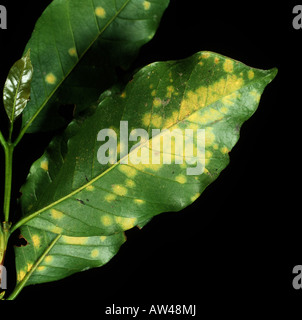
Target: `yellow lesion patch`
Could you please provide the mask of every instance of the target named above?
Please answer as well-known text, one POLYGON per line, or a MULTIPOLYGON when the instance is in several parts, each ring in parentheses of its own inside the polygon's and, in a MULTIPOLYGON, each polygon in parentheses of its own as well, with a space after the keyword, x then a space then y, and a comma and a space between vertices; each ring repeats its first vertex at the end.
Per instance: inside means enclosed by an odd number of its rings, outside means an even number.
POLYGON ((152 120, 151 121, 152 125, 156 128, 160 128, 162 124, 163 120, 162 117, 156 114, 155 114, 152 116, 152 120))
POLYGON ((120 217, 116 216, 115 219, 116 223, 124 230, 126 230, 130 229, 134 227, 137 221, 137 219, 135 218, 130 218, 120 217))
POLYGON ((172 86, 168 86, 167 88, 167 92, 166 97, 170 99, 171 99, 173 92, 174 94, 175 88, 172 86))
POLYGON ((57 79, 55 75, 52 73, 48 73, 45 78, 45 80, 47 83, 52 85, 56 83, 57 79))
POLYGON ((215 138, 215 134, 213 132, 213 128, 211 127, 207 127, 205 130, 205 145, 206 147, 211 146, 214 144, 215 138))
POLYGON ((144 9, 146 10, 150 10, 151 6, 151 3, 148 1, 144 1, 143 4, 144 9))
POLYGON ((232 73, 234 69, 234 64, 232 60, 228 59, 226 59, 223 65, 224 71, 230 73, 232 73))
POLYGON ((156 108, 160 107, 161 105, 162 107, 162 100, 159 98, 154 98, 153 102, 153 106, 156 108))
POLYGON ((112 225, 112 218, 108 215, 104 215, 101 217, 101 221, 104 226, 108 226, 112 225))
POLYGON ((93 249, 91 252, 90 256, 93 258, 97 258, 100 254, 100 253, 99 249, 93 249))
POLYGON ((61 234, 63 231, 63 229, 57 226, 55 226, 51 228, 50 231, 57 234, 61 234))
POLYGON ((94 189, 94 186, 90 185, 86 187, 86 190, 91 192, 94 191, 95 187, 94 189))
POLYGON ((53 256, 49 255, 45 257, 44 262, 49 263, 51 263, 53 260, 53 256))
POLYGON ((17 275, 17 280, 18 282, 22 281, 26 274, 26 272, 22 270, 20 270, 17 275))
POLYGON ((134 178, 137 174, 137 170, 130 166, 121 164, 121 165, 118 166, 118 169, 129 178, 134 178))
POLYGON ((77 53, 76 48, 73 47, 69 49, 68 52, 70 56, 74 56, 77 57, 77 53))
POLYGON ((38 235, 33 235, 32 237, 32 241, 35 248, 38 248, 39 247, 41 243, 40 238, 38 235))
POLYGON ((39 266, 37 269, 37 271, 41 271, 40 272, 45 270, 47 268, 44 266, 39 266))
POLYGON ((151 113, 149 112, 145 114, 144 115, 142 119, 142 122, 144 126, 148 126, 150 125, 151 117, 151 113))
POLYGON ((99 6, 95 8, 95 13, 97 17, 101 18, 105 18, 106 16, 106 12, 104 8, 100 6, 99 6))
POLYGON ((106 195, 104 199, 106 200, 104 201, 111 202, 115 200, 117 196, 114 194, 110 194, 106 195))
POLYGON ((213 108, 209 110, 211 111, 206 110, 205 113, 200 116, 198 115, 194 115, 194 112, 202 109, 220 100, 227 105, 233 104, 235 99, 240 95, 236 92, 244 85, 244 80, 240 78, 233 74, 219 80, 212 84, 207 87, 200 87, 194 91, 190 91, 186 94, 186 98, 182 101, 179 115, 179 119, 181 120, 187 117, 198 117, 203 123, 206 123, 212 119, 214 122, 216 117, 219 121, 219 114, 213 108), (206 119, 201 120, 202 116, 206 119))
POLYGON ((183 184, 185 184, 187 181, 187 177, 184 175, 178 175, 175 179, 178 183, 183 184))
POLYGON ((121 98, 125 99, 127 95, 125 91, 121 93, 123 94, 120 95, 121 98))
POLYGON ((199 198, 201 194, 202 193, 196 193, 195 195, 191 197, 191 201, 193 202, 199 198))
POLYGON ((251 81, 254 77, 254 73, 251 69, 249 72, 248 70, 248 77, 251 81))
POLYGON ((219 150, 224 154, 226 154, 230 152, 228 148, 227 147, 223 147, 219 150))
POLYGON ((65 236, 66 235, 62 236, 62 240, 65 244, 76 245, 83 245, 87 243, 88 238, 86 237, 75 237, 65 236))
POLYGON ((108 238, 105 236, 100 236, 101 243, 102 242, 103 242, 108 238))
POLYGON ((64 214, 64 213, 55 209, 51 209, 50 211, 52 218, 58 220, 63 218, 64 214))
POLYGON ((45 160, 41 162, 40 166, 44 171, 48 171, 48 162, 49 161, 45 160))
POLYGON ((128 191, 124 186, 120 185, 113 185, 112 189, 114 193, 120 196, 124 196, 126 195, 128 191))
POLYGON ((136 184, 135 183, 134 181, 130 179, 126 179, 125 183, 127 187, 132 188, 134 188, 136 184))
POLYGON ((210 53, 208 52, 204 52, 201 54, 201 58, 206 59, 208 59, 210 57, 210 53))
POLYGON ((137 205, 141 205, 145 204, 145 200, 139 199, 134 199, 134 203, 139 204, 137 205))

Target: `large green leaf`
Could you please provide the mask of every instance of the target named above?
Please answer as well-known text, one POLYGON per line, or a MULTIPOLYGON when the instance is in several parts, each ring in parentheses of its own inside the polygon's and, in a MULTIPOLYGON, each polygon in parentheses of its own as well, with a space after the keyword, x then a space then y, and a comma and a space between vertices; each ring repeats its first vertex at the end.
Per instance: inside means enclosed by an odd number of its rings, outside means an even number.
POLYGON ((27 45, 25 50, 31 49, 32 62, 35 72, 32 83, 31 90, 32 94, 30 103, 26 111, 23 115, 23 127, 28 128, 27 132, 32 132, 57 128, 63 124, 64 120, 58 112, 58 105, 76 104, 78 109, 88 106, 91 102, 96 102, 99 95, 116 81, 116 67, 127 68, 136 56, 140 47, 151 39, 155 33, 162 15, 170 0, 153 1, 155 0, 54 0, 47 8, 37 22, 32 36, 27 45))
POLYGON ((22 113, 27 104, 29 100, 30 94, 30 86, 33 73, 33 69, 30 58, 30 52, 28 51, 23 57, 14 64, 10 70, 6 81, 4 86, 3 93, 3 103, 7 114, 11 123, 22 113))
MULTIPOLYGON (((38 229, 51 235, 50 240, 57 234, 72 237, 95 237, 116 235, 137 225, 143 225, 155 215, 168 211, 179 211, 196 200, 207 186, 216 179, 229 162, 229 153, 239 138, 240 127, 256 110, 265 86, 276 76, 276 68, 267 71, 251 68, 239 62, 211 52, 201 52, 185 60, 154 63, 144 68, 136 74, 123 93, 119 95, 106 92, 93 115, 82 121, 78 120, 71 123, 63 136, 54 139, 43 156, 33 164, 26 183, 22 188, 21 206, 23 211, 23 219, 13 227, 13 230, 25 223, 21 229, 22 235, 26 232, 36 233, 38 229), (129 132, 138 128, 145 129, 149 134, 149 138, 142 139, 139 146, 136 141, 129 142, 128 148, 120 141, 117 146, 118 154, 117 163, 100 164, 96 156, 104 142, 98 141, 100 129, 110 128, 118 133, 122 121, 128 121, 129 132), (172 139, 172 149, 162 149, 159 142, 162 136, 168 137, 173 130, 184 140, 172 139), (205 149, 201 148, 198 139, 191 139, 192 134, 189 128, 195 132, 203 128, 205 149), (150 155, 161 159, 158 164, 133 163, 140 155, 145 161, 150 155), (187 142, 194 152, 196 163, 189 162, 193 155, 181 152, 181 147, 187 142), (189 173, 188 169, 193 169, 198 165, 202 168, 201 172, 189 173), (162 129, 162 134, 155 135, 151 135, 153 129, 162 129), (171 164, 162 163, 167 157, 171 157, 171 164)), ((27 258, 20 263, 20 254, 16 254, 19 271, 26 268, 27 258)))

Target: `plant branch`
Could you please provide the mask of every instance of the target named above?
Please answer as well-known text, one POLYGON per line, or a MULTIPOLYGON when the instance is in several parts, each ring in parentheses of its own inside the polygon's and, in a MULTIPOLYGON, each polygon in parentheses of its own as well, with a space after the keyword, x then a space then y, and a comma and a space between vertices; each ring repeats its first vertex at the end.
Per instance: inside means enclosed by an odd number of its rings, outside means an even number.
POLYGON ((10 206, 11 198, 12 178, 12 169, 13 155, 14 147, 11 143, 6 143, 5 152, 5 181, 4 200, 4 204, 3 209, 5 222, 9 223, 9 218, 10 206))

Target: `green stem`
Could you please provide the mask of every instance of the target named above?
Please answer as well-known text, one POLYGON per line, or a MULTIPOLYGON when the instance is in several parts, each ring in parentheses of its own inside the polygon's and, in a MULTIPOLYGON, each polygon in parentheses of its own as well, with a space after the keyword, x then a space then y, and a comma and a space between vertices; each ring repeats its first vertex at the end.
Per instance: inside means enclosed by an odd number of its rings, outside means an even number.
POLYGON ((6 141, 3 136, 0 130, 0 142, 5 150, 7 144, 6 141))
POLYGON ((4 202, 4 207, 3 205, 4 216, 5 222, 9 223, 9 218, 10 206, 11 198, 12 178, 12 168, 13 156, 14 146, 10 143, 6 143, 5 152, 5 181, 4 202))
POLYGON ((40 257, 37 261, 32 267, 26 274, 22 280, 18 283, 14 290, 6 300, 14 300, 18 295, 24 287, 29 279, 33 273, 42 262, 46 256, 50 251, 59 239, 60 239, 61 235, 59 235, 61 234, 57 235, 40 257))

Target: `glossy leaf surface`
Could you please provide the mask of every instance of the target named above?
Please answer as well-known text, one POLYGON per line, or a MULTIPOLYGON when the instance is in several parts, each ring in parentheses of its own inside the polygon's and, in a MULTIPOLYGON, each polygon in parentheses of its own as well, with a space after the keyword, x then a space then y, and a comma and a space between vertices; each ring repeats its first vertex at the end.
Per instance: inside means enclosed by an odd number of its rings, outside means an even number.
POLYGON ((33 69, 30 58, 30 52, 28 51, 23 57, 14 64, 10 70, 6 81, 4 86, 3 93, 3 101, 6 112, 9 118, 10 122, 14 122, 17 117, 22 113, 27 104, 29 100, 30 94, 30 89, 31 81, 33 73, 33 69))
MULTIPOLYGON (((139 71, 121 94, 105 93, 99 105, 89 118, 72 122, 62 137, 55 138, 43 156, 33 164, 27 181, 22 190, 21 205, 24 216, 22 223, 27 222, 21 229, 22 234, 28 230, 40 230, 55 237, 56 234, 72 237, 95 237, 116 235, 137 225, 143 225, 157 214, 168 211, 179 211, 195 201, 209 184, 214 181, 229 162, 229 153, 239 139, 240 127, 256 110, 265 87, 276 75, 276 69, 267 71, 251 68, 239 62, 211 52, 201 52, 185 60, 153 63, 139 71), (107 164, 100 164, 98 156, 103 144, 98 137, 101 129, 112 129, 117 135, 117 161, 107 164), (162 148, 159 140, 169 136, 173 131, 176 136, 171 141, 170 148, 162 148), (126 121, 128 126, 127 134, 133 134, 127 144, 121 138, 126 121), (199 129, 204 133, 202 146, 194 135, 199 129), (137 139, 138 129, 144 129, 148 135, 137 139), (186 147, 193 153, 183 152, 186 147), (154 164, 154 158, 160 161, 154 164), (143 163, 134 163, 140 159, 143 163), (196 173, 196 167, 202 168, 196 173)), ((26 259, 21 264, 17 255, 19 271, 26 269, 26 259)))
POLYGON ((76 105, 77 109, 82 109, 96 102, 101 93, 116 82, 116 68, 127 68, 136 56, 140 47, 151 39, 155 33, 162 15, 168 4, 168 0, 155 1, 131 0, 70 0, 66 1, 54 0, 46 9, 37 22, 31 38, 26 46, 26 50, 31 49, 32 62, 35 72, 32 83, 32 98, 26 111, 23 116, 23 127, 28 127, 28 132, 43 131, 60 127, 64 122, 57 109, 61 105, 76 105))

